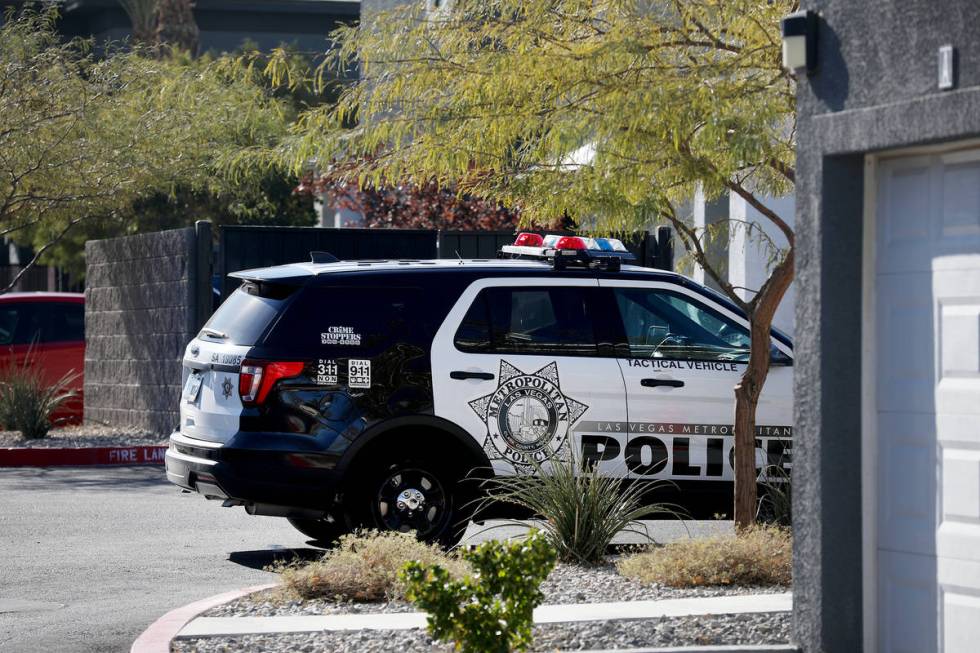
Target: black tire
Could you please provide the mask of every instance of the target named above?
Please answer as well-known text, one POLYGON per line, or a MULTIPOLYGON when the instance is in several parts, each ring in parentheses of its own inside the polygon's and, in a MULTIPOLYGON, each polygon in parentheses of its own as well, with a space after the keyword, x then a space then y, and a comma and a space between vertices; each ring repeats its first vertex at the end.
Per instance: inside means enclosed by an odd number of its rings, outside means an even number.
POLYGON ((466 472, 446 464, 424 459, 411 458, 399 459, 389 458, 364 472, 362 483, 347 493, 345 502, 353 522, 362 528, 406 532, 414 531, 419 540, 450 547, 456 544, 464 533, 471 508, 467 484, 460 482, 466 472))
POLYGON ((286 518, 294 528, 303 534, 320 544, 326 546, 331 544, 348 531, 347 525, 337 521, 330 522, 326 519, 315 519, 293 518, 286 518))

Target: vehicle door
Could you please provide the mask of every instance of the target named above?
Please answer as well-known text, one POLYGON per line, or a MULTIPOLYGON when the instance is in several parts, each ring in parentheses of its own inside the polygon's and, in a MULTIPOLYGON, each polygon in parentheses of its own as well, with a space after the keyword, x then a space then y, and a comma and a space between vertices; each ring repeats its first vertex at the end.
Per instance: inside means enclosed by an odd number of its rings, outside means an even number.
MULTIPOLYGON (((744 318, 707 296, 678 284, 659 282, 602 280, 600 284, 612 293, 627 345, 619 361, 625 381, 629 419, 627 445, 624 458, 631 478, 667 478, 675 480, 733 480, 733 457, 734 389, 747 365, 750 344, 748 324, 744 318)), ((772 339, 772 366, 757 408, 757 466, 772 464, 789 468, 792 416, 792 351, 787 345, 772 339)))
POLYGON ((480 443, 498 475, 533 469, 531 460, 544 465, 554 456, 585 455, 593 459, 605 458, 598 467, 602 474, 625 476, 625 465, 617 454, 626 444, 626 398, 622 374, 615 358, 602 353, 595 329, 594 300, 599 288, 595 279, 508 279, 481 280, 471 285, 450 312, 433 341, 432 365, 435 414, 461 427, 480 443))

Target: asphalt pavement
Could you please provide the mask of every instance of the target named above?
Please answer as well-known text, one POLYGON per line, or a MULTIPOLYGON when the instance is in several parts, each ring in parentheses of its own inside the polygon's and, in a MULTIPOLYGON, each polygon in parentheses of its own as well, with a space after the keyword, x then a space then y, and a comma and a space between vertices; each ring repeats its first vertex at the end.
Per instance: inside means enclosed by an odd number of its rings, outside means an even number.
MULTIPOLYGON (((275 576, 261 570, 279 558, 314 557, 320 552, 282 518, 248 516, 242 508, 224 508, 195 494, 183 494, 165 480, 163 467, 98 467, 92 468, 0 469, 0 653, 124 652, 147 626, 169 610, 218 593, 275 581, 275 576)), ((731 530, 731 522, 661 522, 644 522, 652 538, 658 542, 731 530)), ((471 542, 516 535, 527 527, 510 522, 471 524, 466 538, 471 542)), ((622 543, 645 541, 634 534, 620 534, 622 543)))
POLYGON ((281 518, 247 516, 242 508, 223 508, 196 495, 182 494, 165 479, 162 467, 0 469, 0 649, 3 653, 128 651, 133 640, 152 622, 171 609, 214 594, 252 585, 274 582, 275 576, 261 570, 278 556, 309 555, 316 551, 281 518))

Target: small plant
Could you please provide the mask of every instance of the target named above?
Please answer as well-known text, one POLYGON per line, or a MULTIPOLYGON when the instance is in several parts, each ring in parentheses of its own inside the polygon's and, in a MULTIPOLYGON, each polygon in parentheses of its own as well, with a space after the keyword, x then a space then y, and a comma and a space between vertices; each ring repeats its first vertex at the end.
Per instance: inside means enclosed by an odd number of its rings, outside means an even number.
POLYGON ((601 562, 615 535, 622 531, 630 531, 646 535, 646 531, 635 529, 635 522, 658 514, 678 516, 680 508, 667 504, 654 504, 646 502, 646 495, 670 482, 640 482, 625 484, 617 478, 600 475, 596 466, 580 461, 573 453, 566 458, 552 456, 546 467, 530 459, 533 473, 519 473, 513 476, 499 476, 483 481, 488 502, 497 501, 522 507, 544 519, 542 530, 561 560, 582 564, 595 564, 601 562))
POLYGON ((20 432, 25 439, 43 439, 54 425, 55 427, 60 420, 52 420, 52 416, 59 407, 78 394, 70 387, 80 375, 72 371, 66 374, 52 385, 46 385, 43 371, 37 364, 31 348, 20 364, 10 361, 0 367, 0 423, 6 429, 20 432))
POLYGON ((619 574, 646 583, 656 583, 673 587, 686 587, 732 585, 789 585, 792 577, 792 539, 788 529, 771 526, 754 526, 736 534, 678 541, 667 545, 625 557, 616 564, 619 574))
POLYGON ((462 555, 472 566, 475 572, 472 576, 456 581, 444 567, 416 562, 407 563, 402 573, 409 599, 429 613, 428 630, 433 637, 444 642, 455 642, 456 649, 464 653, 504 653, 527 650, 532 641, 533 609, 543 601, 540 585, 550 573, 556 563, 556 553, 544 535, 533 531, 525 540, 509 543, 489 541, 462 555))
POLYGON ((301 598, 325 598, 340 601, 369 602, 404 598, 404 585, 399 579, 399 572, 407 561, 418 561, 427 565, 438 564, 443 566, 453 578, 463 576, 468 570, 467 565, 457 558, 446 554, 440 547, 419 542, 412 533, 361 531, 342 536, 335 547, 313 562, 282 564, 272 569, 280 574, 284 586, 288 593, 301 598))

